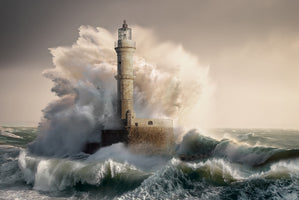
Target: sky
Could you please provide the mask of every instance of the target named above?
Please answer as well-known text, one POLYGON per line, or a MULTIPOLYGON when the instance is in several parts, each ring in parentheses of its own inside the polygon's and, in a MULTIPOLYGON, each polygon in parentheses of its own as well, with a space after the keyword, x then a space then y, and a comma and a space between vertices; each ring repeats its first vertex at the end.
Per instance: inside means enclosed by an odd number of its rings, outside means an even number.
POLYGON ((78 28, 82 25, 102 27, 114 33, 125 18, 129 25, 137 25, 152 30, 159 41, 169 41, 181 45, 187 51, 196 56, 201 64, 210 67, 210 77, 215 87, 210 114, 210 127, 255 128, 299 128, 299 32, 299 1, 293 0, 225 0, 188 0, 184 1, 176 0, 154 0, 150 1, 140 0, 106 0, 28 0, 24 1, 10 0, 0 0, 0 124, 24 123, 37 125, 42 116, 42 109, 56 97, 51 92, 52 83, 42 76, 42 71, 48 68, 53 68, 52 57, 47 48, 72 45, 78 37, 78 28))

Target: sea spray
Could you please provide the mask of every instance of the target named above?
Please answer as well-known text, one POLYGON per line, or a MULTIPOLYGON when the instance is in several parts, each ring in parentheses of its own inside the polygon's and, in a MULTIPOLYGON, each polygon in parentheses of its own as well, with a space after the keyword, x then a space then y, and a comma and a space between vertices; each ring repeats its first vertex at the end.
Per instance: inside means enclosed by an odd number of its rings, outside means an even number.
MULTIPOLYGON (((58 100, 51 103, 43 110, 44 116, 39 125, 37 140, 28 147, 33 154, 62 157, 79 153, 87 142, 99 142, 102 128, 118 128, 120 124, 116 116, 116 81, 113 77, 116 73, 116 55, 113 49, 113 43, 115 39, 110 32, 102 28, 94 28, 90 26, 80 26, 79 31, 79 38, 71 47, 59 47, 50 49, 55 67, 44 72, 45 76, 54 82, 53 92, 58 96, 58 100)), ((201 66, 195 56, 185 50, 179 45, 168 42, 158 42, 153 33, 149 30, 139 27, 134 27, 136 34, 137 50, 134 59, 134 69, 136 77, 134 84, 134 105, 137 116, 158 117, 165 117, 174 119, 176 130, 180 128, 196 127, 198 119, 203 119, 204 114, 208 107, 206 103, 211 96, 212 90, 208 74, 209 68, 201 66)), ((176 132, 179 140, 182 132, 176 132)))
POLYGON ((86 159, 89 161, 100 161, 110 159, 116 160, 115 161, 124 163, 127 162, 132 164, 142 170, 150 172, 155 171, 163 167, 172 156, 173 155, 151 155, 133 152, 123 144, 122 143, 118 143, 112 145, 108 147, 102 148, 97 152, 95 154, 91 155, 86 159))

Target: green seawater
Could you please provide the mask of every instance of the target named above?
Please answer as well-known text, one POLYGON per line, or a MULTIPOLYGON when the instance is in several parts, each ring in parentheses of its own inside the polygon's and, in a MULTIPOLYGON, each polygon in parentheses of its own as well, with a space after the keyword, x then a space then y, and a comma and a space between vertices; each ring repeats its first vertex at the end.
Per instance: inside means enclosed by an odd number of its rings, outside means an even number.
POLYGON ((0 130, 2 134, 0 134, 0 145, 11 145, 17 147, 21 147, 26 148, 27 144, 33 141, 36 137, 37 128, 33 127, 12 127, 2 126, 0 130))

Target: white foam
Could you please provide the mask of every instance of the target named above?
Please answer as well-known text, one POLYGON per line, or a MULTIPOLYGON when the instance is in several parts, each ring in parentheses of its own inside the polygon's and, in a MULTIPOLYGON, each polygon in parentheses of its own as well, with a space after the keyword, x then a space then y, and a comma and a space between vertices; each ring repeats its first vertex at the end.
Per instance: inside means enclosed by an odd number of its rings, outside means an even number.
POLYGON ((135 166, 140 169, 147 171, 154 171, 161 168, 168 162, 168 158, 162 157, 164 156, 154 155, 145 155, 131 152, 123 143, 112 144, 111 146, 99 149, 95 154, 91 155, 88 159, 90 161, 101 161, 110 159, 115 160, 115 161, 124 163, 125 162, 130 163, 130 164, 135 166))
POLYGON ((111 159, 103 160, 97 160, 91 159, 85 160, 70 160, 66 159, 46 158, 32 156, 28 155, 26 151, 21 151, 19 158, 19 165, 23 173, 25 179, 27 183, 33 184, 35 190, 44 191, 56 191, 63 190, 69 186, 73 186, 79 182, 84 183, 95 185, 101 184, 102 180, 106 177, 110 177, 113 178, 121 174, 129 173, 129 171, 133 171, 138 172, 139 170, 132 165, 125 162, 123 163, 115 161, 111 159))

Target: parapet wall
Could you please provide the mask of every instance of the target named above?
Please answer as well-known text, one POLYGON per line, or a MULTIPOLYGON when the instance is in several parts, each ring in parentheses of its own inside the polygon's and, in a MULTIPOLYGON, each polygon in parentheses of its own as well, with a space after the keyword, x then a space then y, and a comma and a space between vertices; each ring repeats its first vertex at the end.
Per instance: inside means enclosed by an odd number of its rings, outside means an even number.
POLYGON ((134 48, 135 50, 136 46, 136 42, 132 40, 128 40, 124 39, 126 40, 118 40, 118 41, 114 43, 115 48, 126 48, 124 47, 134 48))
POLYGON ((173 121, 169 119, 151 119, 141 118, 137 118, 133 120, 132 121, 132 126, 135 127, 161 127, 161 128, 165 127, 172 128, 173 126, 173 121))

